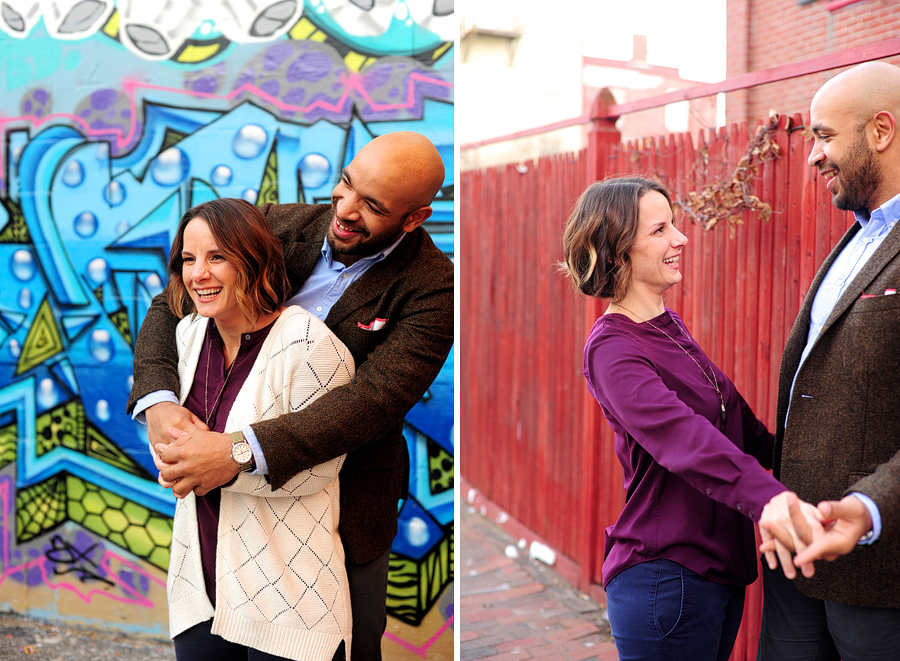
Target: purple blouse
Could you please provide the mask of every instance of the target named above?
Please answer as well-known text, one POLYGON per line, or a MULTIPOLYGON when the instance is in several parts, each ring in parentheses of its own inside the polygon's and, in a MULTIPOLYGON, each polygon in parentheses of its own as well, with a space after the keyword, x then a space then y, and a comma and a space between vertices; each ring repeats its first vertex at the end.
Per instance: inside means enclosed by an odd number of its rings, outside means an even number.
MULTIPOLYGON (((240 348, 226 382, 226 374, 223 342, 213 319, 209 320, 192 385, 184 405, 189 410, 207 423, 211 431, 224 433, 228 415, 241 388, 249 374, 274 321, 264 328, 242 335, 240 348)), ((206 591, 211 603, 215 606, 215 572, 219 507, 221 497, 220 488, 215 488, 203 496, 196 496, 196 501, 202 566, 206 591)))
POLYGON ((620 314, 608 314, 596 320, 585 346, 583 367, 589 391, 597 399, 615 434, 616 455, 623 467, 626 503, 616 523, 607 528, 602 576, 604 587, 617 573, 642 562, 660 558, 672 560, 713 582, 747 586, 757 577, 757 555, 753 522, 757 521, 766 502, 786 488, 764 469, 772 466, 774 439, 762 422, 757 419, 730 379, 710 362, 674 312, 668 309, 650 322, 676 340, 683 350, 661 331, 647 323, 637 323, 620 314), (691 355, 712 380, 713 369, 726 407, 726 419, 723 424, 717 393, 691 355))

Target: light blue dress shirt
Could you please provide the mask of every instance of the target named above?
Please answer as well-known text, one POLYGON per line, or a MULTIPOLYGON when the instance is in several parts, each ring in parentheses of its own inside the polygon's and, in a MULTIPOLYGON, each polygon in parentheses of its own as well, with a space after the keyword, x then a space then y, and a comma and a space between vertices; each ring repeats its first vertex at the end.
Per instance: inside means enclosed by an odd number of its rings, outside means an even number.
MULTIPOLYGON (((836 303, 900 218, 900 194, 882 205, 866 217, 862 212, 853 212, 861 228, 847 244, 832 264, 817 291, 811 307, 809 334, 791 388, 791 396, 800 369, 815 343, 836 303)), ((872 535, 860 543, 871 544, 879 538, 881 530, 880 512, 874 502, 866 495, 859 493, 852 493, 865 504, 871 515, 873 526, 872 535)), ((872 291, 859 294, 885 294, 872 291)))
MULTIPOLYGON (((327 239, 323 242, 322 253, 313 270, 297 294, 287 301, 286 305, 299 305, 315 316, 324 321, 332 307, 351 284, 357 280, 370 268, 390 255, 406 236, 407 232, 402 232, 395 242, 377 254, 362 258, 350 266, 346 266, 335 260, 327 239)), ((148 394, 137 401, 132 415, 133 419, 146 424, 144 411, 152 405, 163 402, 172 402, 180 405, 178 398, 172 391, 162 390, 148 394)), ((252 427, 248 425, 242 429, 245 438, 253 452, 256 468, 252 474, 268 474, 268 467, 263 453, 252 427)))

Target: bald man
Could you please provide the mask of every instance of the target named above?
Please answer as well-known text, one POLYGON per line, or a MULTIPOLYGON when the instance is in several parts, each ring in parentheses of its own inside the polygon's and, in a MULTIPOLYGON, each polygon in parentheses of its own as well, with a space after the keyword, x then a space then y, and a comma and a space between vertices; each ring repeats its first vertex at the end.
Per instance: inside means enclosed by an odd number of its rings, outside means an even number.
MULTIPOLYGON (((882 62, 869 62, 835 76, 816 93, 810 108, 811 129, 815 139, 808 161, 823 178, 837 208, 852 211, 857 218, 817 273, 795 322, 784 351, 780 373, 774 475, 807 504, 848 498, 859 512, 861 538, 853 551, 790 581, 779 569, 771 552, 764 564, 764 606, 758 660, 808 659, 812 661, 897 660, 900 649, 900 492, 896 487, 900 464, 900 294, 900 138, 897 121, 900 117, 900 69, 882 62)), ((796 576, 789 562, 782 560, 787 575, 796 576)))
MULTIPOLYGON (((245 427, 242 431, 253 452, 254 471, 267 476, 274 488, 280 488, 293 474, 347 453, 340 477, 341 501, 340 529, 350 584, 353 624, 352 650, 354 659, 381 659, 381 640, 386 624, 386 594, 390 548, 397 532, 398 502, 407 496, 409 459, 402 431, 402 419, 421 398, 442 367, 453 342, 453 266, 420 225, 433 213, 430 204, 444 182, 444 166, 433 144, 418 133, 402 132, 381 135, 364 146, 342 173, 329 205, 268 204, 262 208, 283 246, 288 276, 297 294, 287 303, 300 305, 325 322, 350 350, 357 365, 355 382, 327 393, 300 411, 245 427)), ((193 490, 199 496, 232 480, 241 468, 232 455, 232 435, 209 432, 202 422, 179 405, 174 334, 177 318, 168 311, 164 294, 155 298, 139 332, 134 356, 134 385, 127 409, 136 416, 145 415, 151 444, 156 447, 160 483, 182 498, 193 490)))

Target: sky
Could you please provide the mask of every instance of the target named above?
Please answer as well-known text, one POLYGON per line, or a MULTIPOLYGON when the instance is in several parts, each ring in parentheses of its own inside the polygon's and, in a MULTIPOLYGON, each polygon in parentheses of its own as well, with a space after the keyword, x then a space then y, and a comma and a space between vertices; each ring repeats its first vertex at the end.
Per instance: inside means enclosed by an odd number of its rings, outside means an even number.
POLYGON ((584 54, 607 59, 630 60, 632 53, 632 34, 641 34, 648 37, 648 63, 678 68, 682 78, 704 82, 718 82, 725 79, 725 59, 726 29, 725 12, 726 0, 693 0, 689 3, 670 0, 565 0, 573 14, 591 22, 592 27, 585 39, 584 54))

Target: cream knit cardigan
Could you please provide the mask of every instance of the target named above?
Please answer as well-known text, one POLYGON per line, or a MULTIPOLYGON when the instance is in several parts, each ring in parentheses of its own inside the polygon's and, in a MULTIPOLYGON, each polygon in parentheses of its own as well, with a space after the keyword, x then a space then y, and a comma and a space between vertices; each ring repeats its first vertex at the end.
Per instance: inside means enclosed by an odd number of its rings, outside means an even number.
MULTIPOLYGON (((213 617, 212 632, 233 642, 292 660, 330 661, 343 639, 350 659, 351 613, 343 547, 338 533, 339 513, 339 472, 344 460, 342 456, 295 475, 282 489, 273 491, 263 476, 240 473, 234 483, 222 488, 216 562, 216 608, 207 597, 202 573, 195 494, 177 502, 167 586, 171 637, 213 617)), ((352 355, 324 324, 301 308, 288 306, 275 322, 227 418, 226 431, 238 431, 245 425, 302 408, 325 392, 350 382, 355 371, 352 355)), ((176 333, 179 358, 180 400, 184 403, 193 381, 209 319, 189 316, 179 322, 176 333)))

